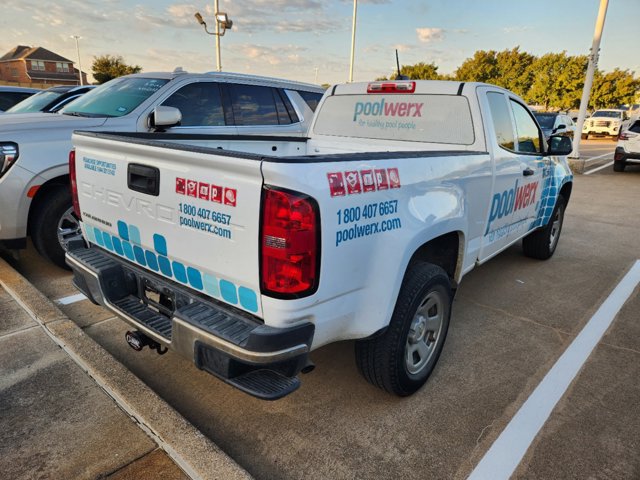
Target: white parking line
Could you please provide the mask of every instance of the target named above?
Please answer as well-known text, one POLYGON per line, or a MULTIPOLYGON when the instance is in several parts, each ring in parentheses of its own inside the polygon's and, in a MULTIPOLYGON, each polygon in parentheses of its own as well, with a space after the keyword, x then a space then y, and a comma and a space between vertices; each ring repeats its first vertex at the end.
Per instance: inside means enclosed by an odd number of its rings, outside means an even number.
POLYGON ((469 476, 469 480, 508 480, 521 461, 534 439, 549 417, 556 404, 564 394, 611 324, 619 311, 640 282, 640 261, 638 259, 605 301, 587 323, 529 397, 508 424, 469 476))
POLYGON ((613 155, 614 152, 610 152, 594 157, 585 158, 585 161, 591 161, 599 159, 609 155, 613 155))
POLYGON ((67 305, 81 301, 87 299, 87 298, 84 294, 80 293, 58 299, 54 302, 62 305, 67 305))
POLYGON ((587 172, 584 172, 584 175, 588 175, 603 169, 611 166, 614 162, 612 161, 608 163, 598 167, 594 169, 587 172))

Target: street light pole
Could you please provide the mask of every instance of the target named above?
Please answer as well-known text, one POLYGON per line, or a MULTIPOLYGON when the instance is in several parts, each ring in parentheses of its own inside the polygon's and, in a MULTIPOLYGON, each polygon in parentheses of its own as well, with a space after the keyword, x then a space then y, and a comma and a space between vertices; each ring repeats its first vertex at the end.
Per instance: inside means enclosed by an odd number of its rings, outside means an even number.
POLYGON ((608 0, 601 0, 590 54, 583 91, 581 99, 578 118, 573 140, 573 150, 568 158, 579 159, 579 145, 591 91, 595 71, 597 67, 600 43, 608 5, 608 0))
POLYGON ((220 26, 218 20, 217 22, 217 18, 219 11, 219 4, 218 0, 214 0, 214 18, 216 18, 215 27, 216 54, 217 70, 218 72, 222 71, 221 62, 221 58, 220 35, 220 26))
POLYGON ((352 31, 351 54, 350 62, 349 79, 349 83, 353 82, 353 72, 354 58, 355 44, 356 26, 357 4, 357 0, 354 0, 353 5, 353 10, 352 31))
POLYGON ((231 29, 233 25, 233 21, 231 21, 226 13, 219 12, 218 7, 218 0, 215 0, 214 5, 215 13, 214 11, 214 16, 216 24, 214 32, 210 32, 207 28, 207 25, 200 13, 196 12, 194 16, 200 25, 202 25, 207 34, 216 36, 216 57, 217 71, 221 72, 221 60, 220 41, 220 37, 225 34, 226 30, 231 29))
POLYGON ((81 62, 80 58, 79 43, 79 39, 83 37, 81 37, 77 35, 73 35, 70 37, 75 39, 77 54, 78 61, 79 81, 81 86, 84 85, 82 73, 81 62))

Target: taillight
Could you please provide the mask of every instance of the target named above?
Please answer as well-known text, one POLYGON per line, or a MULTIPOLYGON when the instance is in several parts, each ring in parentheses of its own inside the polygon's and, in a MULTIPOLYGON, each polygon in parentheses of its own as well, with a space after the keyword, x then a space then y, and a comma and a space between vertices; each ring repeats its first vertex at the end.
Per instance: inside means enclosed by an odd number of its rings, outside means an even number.
POLYGON ((78 219, 82 220, 79 204, 78 195, 76 175, 76 161, 75 150, 71 150, 69 154, 69 163, 70 179, 72 199, 74 212, 78 219))
POLYGON ((317 203, 312 198, 300 193, 268 187, 264 189, 262 201, 261 252, 261 287, 264 294, 280 298, 297 298, 309 295, 316 291, 319 279, 320 221, 317 203))
POLYGON ((369 83, 367 89, 367 93, 414 93, 416 88, 416 81, 397 81, 395 82, 379 82, 369 83))
POLYGON ((630 136, 629 138, 628 132, 626 132, 620 131, 619 135, 618 136, 618 140, 622 140, 624 141, 629 140, 630 136))

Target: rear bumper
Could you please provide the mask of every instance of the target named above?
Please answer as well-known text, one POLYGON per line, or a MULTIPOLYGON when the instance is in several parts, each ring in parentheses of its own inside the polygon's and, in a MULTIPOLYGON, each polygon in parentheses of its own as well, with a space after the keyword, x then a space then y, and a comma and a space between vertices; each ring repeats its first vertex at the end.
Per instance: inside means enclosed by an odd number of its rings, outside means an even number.
POLYGON ((74 285, 93 302, 103 306, 151 338, 190 359, 200 368, 249 393, 263 398, 274 399, 283 395, 272 397, 264 396, 238 384, 247 375, 260 371, 267 371, 272 379, 274 375, 287 379, 291 388, 284 395, 298 388, 299 382, 295 377, 309 362, 308 357, 314 332, 314 324, 307 323, 287 328, 277 328, 266 326, 258 319, 201 297, 177 283, 127 263, 97 248, 80 248, 67 253, 66 259, 74 274, 74 285), (159 293, 170 299, 165 310, 147 296, 144 291, 159 293))
POLYGON ((614 161, 629 163, 640 163, 640 153, 636 153, 626 152, 623 147, 617 147, 614 154, 614 161))

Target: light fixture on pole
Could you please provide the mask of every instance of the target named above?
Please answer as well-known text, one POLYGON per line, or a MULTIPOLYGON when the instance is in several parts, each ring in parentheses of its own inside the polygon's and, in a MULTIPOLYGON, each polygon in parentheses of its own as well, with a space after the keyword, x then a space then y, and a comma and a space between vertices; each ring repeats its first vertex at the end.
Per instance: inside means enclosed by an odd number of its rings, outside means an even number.
POLYGON ((218 0, 215 0, 214 6, 215 26, 215 31, 211 32, 207 29, 207 25, 202 16, 199 12, 196 12, 194 16, 200 25, 202 25, 207 34, 216 36, 216 57, 217 71, 221 71, 220 37, 224 35, 227 29, 232 29, 233 23, 229 18, 227 14, 218 10, 218 0))
POLYGON ((71 35, 70 38, 74 38, 76 43, 76 47, 77 53, 78 63, 79 81, 80 85, 84 85, 82 73, 81 62, 80 58, 79 43, 79 39, 83 38, 77 35, 71 35))

